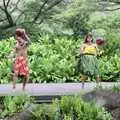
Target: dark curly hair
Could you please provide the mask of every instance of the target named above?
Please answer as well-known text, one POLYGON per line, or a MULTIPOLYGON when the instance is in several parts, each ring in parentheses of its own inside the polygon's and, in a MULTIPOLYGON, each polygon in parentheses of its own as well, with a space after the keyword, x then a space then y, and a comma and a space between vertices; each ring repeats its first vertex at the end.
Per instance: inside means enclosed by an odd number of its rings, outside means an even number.
POLYGON ((92 34, 89 34, 85 37, 84 42, 84 43, 88 43, 88 37, 91 37, 92 39, 91 43, 92 42, 93 42, 92 34))
POLYGON ((16 35, 16 41, 18 38, 19 37, 25 40, 26 41, 30 42, 29 38, 26 33, 24 29, 20 28, 17 28, 15 33, 16 35))

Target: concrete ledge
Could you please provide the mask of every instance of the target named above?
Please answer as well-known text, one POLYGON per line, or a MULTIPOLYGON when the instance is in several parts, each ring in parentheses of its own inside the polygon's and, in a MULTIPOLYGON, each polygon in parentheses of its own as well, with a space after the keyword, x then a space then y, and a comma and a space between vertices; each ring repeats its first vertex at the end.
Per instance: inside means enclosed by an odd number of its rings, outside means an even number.
MULTIPOLYGON (((25 93, 31 96, 55 96, 72 95, 82 93, 90 92, 91 91, 96 87, 96 83, 95 82, 93 83, 94 82, 87 83, 86 81, 85 86, 83 90, 81 86, 81 83, 58 83, 36 84, 27 84, 26 89, 24 92, 22 89, 22 84, 18 84, 16 85, 16 89, 12 89, 12 85, 10 84, 0 84, 0 96, 18 96, 24 93, 25 93)), ((120 82, 101 82, 101 86, 104 88, 108 88, 112 87, 111 88, 117 85, 120 85, 120 82)))

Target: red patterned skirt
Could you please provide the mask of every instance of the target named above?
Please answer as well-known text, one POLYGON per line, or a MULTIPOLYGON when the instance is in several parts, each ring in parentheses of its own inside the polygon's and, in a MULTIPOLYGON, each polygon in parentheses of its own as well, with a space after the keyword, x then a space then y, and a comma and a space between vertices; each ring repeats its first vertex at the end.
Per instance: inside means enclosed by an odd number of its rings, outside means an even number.
POLYGON ((15 60, 14 65, 14 73, 18 76, 27 76, 29 74, 29 70, 27 62, 27 59, 28 61, 27 57, 19 56, 21 57, 17 57, 15 60))

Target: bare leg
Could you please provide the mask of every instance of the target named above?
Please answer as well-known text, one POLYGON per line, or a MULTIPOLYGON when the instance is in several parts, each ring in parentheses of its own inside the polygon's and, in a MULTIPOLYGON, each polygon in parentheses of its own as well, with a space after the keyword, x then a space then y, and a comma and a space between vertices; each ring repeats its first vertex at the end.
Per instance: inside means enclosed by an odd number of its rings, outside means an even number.
POLYGON ((89 77, 84 75, 81 77, 82 85, 82 90, 84 87, 84 80, 85 82, 88 78, 89 77))
POLYGON ((96 82, 98 86, 101 81, 100 76, 98 74, 96 77, 96 82))
POLYGON ((26 83, 28 83, 29 79, 29 75, 25 76, 23 81, 23 85, 22 89, 25 90, 26 83))
POLYGON ((17 76, 14 72, 12 75, 13 85, 13 89, 17 88, 16 87, 16 81, 18 77, 17 76))

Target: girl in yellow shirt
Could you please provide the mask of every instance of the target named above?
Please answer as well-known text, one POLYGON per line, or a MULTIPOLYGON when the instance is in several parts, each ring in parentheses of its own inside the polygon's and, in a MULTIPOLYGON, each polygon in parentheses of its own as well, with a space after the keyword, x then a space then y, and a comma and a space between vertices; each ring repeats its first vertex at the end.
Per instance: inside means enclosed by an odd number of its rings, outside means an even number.
POLYGON ((79 55, 80 56, 77 62, 77 67, 78 73, 79 71, 82 75, 81 79, 82 83, 82 87, 84 87, 84 81, 88 79, 88 76, 94 76, 96 78, 96 82, 98 83, 100 82, 100 78, 99 69, 97 58, 96 57, 98 53, 99 55, 99 50, 97 46, 97 44, 93 43, 92 35, 90 34, 88 35, 87 35, 85 39, 83 44, 81 45, 79 55))

